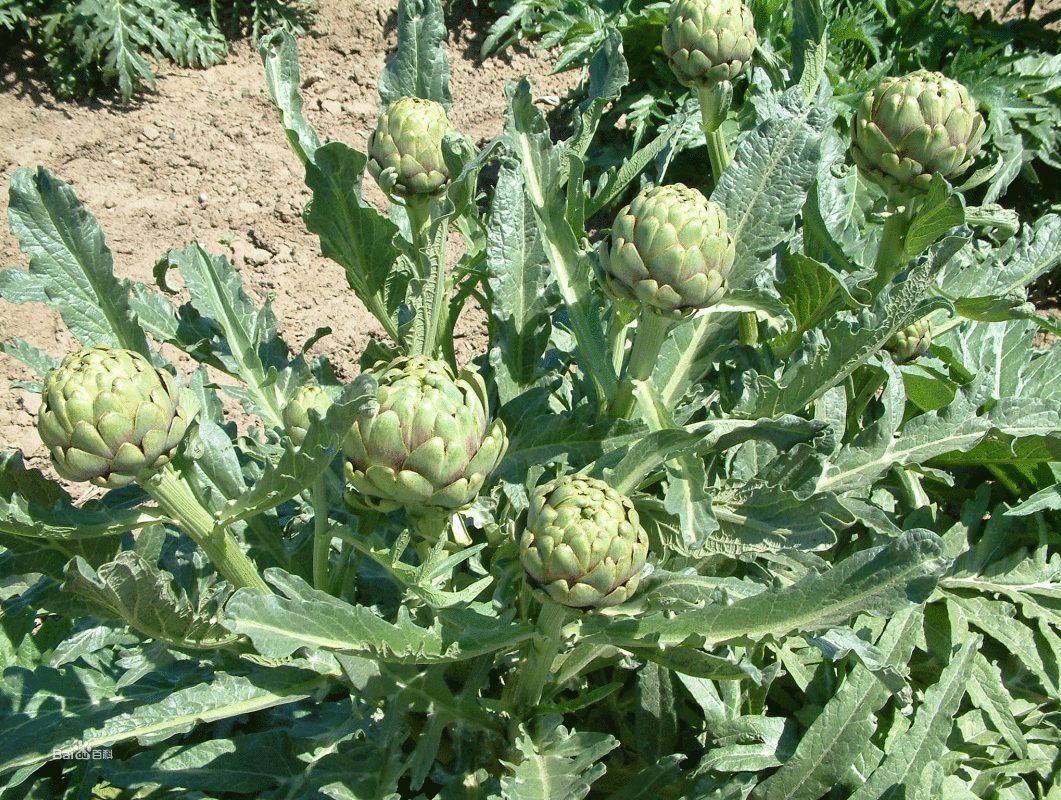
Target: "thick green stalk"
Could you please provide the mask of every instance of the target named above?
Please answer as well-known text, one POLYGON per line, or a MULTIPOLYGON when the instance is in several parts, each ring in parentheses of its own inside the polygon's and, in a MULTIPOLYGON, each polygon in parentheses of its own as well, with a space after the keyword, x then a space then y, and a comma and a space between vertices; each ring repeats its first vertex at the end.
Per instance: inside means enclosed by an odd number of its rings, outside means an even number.
POLYGON ((634 407, 634 391, 636 384, 650 379, 663 345, 672 326, 672 321, 643 307, 633 334, 633 343, 619 388, 610 408, 612 415, 617 417, 628 418, 634 407))
POLYGON ((706 141, 713 174, 714 183, 717 184, 722 174, 732 161, 725 138, 721 130, 722 116, 722 101, 724 94, 719 84, 705 85, 698 86, 698 93, 700 101, 702 126, 706 141))
POLYGON ((331 525, 328 517, 327 484, 325 476, 320 476, 313 481, 311 488, 311 495, 314 514, 313 567, 313 587, 322 591, 328 591, 330 587, 330 575, 331 525))
POLYGON ((874 265, 875 276, 868 287, 875 297, 896 277, 909 261, 905 248, 906 238, 912 218, 912 206, 908 204, 903 207, 893 208, 891 215, 887 218, 882 232, 881 239, 874 265))
POLYGON ((525 651, 525 657, 517 678, 516 703, 518 708, 531 709, 539 703, 554 661, 559 651, 562 635, 562 629, 567 617, 567 608, 551 600, 544 600, 537 622, 537 634, 525 651))
POLYGON ((190 484, 173 466, 168 464, 142 483, 143 487, 171 519, 205 551, 220 573, 237 588, 255 588, 267 593, 271 591, 258 572, 257 568, 227 529, 215 526, 214 516, 199 500, 190 484))
MULTIPOLYGON (((430 239, 431 215, 431 197, 417 195, 406 199, 406 210, 412 234, 412 243, 416 253, 418 273, 425 284, 422 296, 425 300, 418 311, 423 315, 423 340, 416 343, 413 353, 436 358, 447 300, 445 252, 444 244, 437 252, 430 239)), ((441 233, 445 237, 445 228, 441 233)))

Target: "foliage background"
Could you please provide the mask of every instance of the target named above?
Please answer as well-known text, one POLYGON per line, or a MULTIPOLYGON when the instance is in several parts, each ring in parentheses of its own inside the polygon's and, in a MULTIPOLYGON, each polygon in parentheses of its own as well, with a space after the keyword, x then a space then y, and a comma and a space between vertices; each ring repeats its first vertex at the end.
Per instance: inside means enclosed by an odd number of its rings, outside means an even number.
MULTIPOLYGON (((117 275, 151 284, 154 261, 168 250, 199 240, 209 251, 232 257, 253 297, 272 295, 284 336, 292 343, 304 343, 319 326, 330 326, 334 333, 313 346, 311 354, 326 353, 349 380, 369 337, 383 332, 348 289, 341 268, 320 255, 316 237, 306 231, 299 214, 309 195, 302 181, 301 166, 286 141, 268 96, 261 60, 251 41, 236 42, 226 62, 204 70, 184 69, 162 61, 157 68, 157 90, 127 108, 101 99, 80 103, 56 100, 49 90, 43 62, 23 62, 19 51, 10 52, 0 68, 0 169, 6 187, 15 168, 43 165, 73 187, 101 224, 115 254, 117 275)), ((332 0, 322 3, 311 35, 301 38, 307 116, 326 139, 340 139, 362 148, 378 114, 377 78, 396 41, 394 21, 395 0, 332 0)), ((551 58, 519 49, 484 61, 478 54, 492 12, 463 1, 450 7, 451 41, 447 43, 456 102, 450 118, 480 146, 501 132, 505 83, 527 74, 540 95, 561 95, 573 76, 550 76, 551 58)), ((50 470, 34 428, 38 397, 6 388, 13 381, 31 377, 14 358, 0 359, 0 440, 27 453, 29 465, 50 470)), ((74 344, 58 317, 39 304, 16 306, 0 299, 0 340, 29 336, 58 358, 74 344)), ((482 351, 481 318, 471 313, 458 330, 457 356, 464 361, 482 351)), ((0 266, 24 263, 17 242, 6 223, 0 227, 0 266)), ((365 181, 366 197, 382 211, 387 203, 372 181, 365 181)), ((6 221, 7 192, 0 193, 0 209, 6 221)))

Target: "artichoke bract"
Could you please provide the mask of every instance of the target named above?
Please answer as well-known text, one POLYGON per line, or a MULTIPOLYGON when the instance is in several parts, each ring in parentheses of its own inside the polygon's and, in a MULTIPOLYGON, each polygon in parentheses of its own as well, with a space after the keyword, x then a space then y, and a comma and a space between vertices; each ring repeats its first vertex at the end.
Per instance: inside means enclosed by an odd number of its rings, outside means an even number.
POLYGON ((630 499, 602 481, 582 475, 566 475, 542 485, 532 495, 525 527, 520 537, 520 559, 525 570, 553 600, 563 605, 580 608, 612 606, 627 601, 636 591, 648 555, 648 536, 630 499))
POLYGON ((926 353, 931 345, 931 321, 926 317, 898 331, 885 343, 884 348, 891 354, 894 361, 898 364, 905 364, 913 361, 926 353))
POLYGON ((920 70, 903 77, 887 77, 864 96, 856 112, 852 133, 852 157, 864 175, 897 196, 927 190, 934 174, 938 174, 949 180, 962 174, 969 168, 980 149, 985 123, 967 89, 961 84, 937 72, 920 70))
POLYGON ((455 377, 446 362, 419 356, 401 356, 373 373, 378 381, 378 410, 374 415, 358 419, 344 441, 346 479, 361 496, 353 498, 385 512, 403 506, 414 512, 436 509, 456 510, 471 504, 508 447, 503 422, 490 418, 487 391, 481 375, 466 367, 455 377))
POLYGON ((37 424, 40 437, 49 450, 56 472, 70 481, 87 481, 104 488, 118 488, 148 476, 167 463, 186 432, 190 419, 180 399, 181 387, 176 378, 166 371, 157 369, 142 355, 134 351, 96 347, 88 347, 69 355, 45 376, 37 424))
POLYGON ((671 5, 667 22, 662 35, 662 44, 673 72, 683 84, 693 87, 710 85, 735 78, 745 70, 757 45, 757 38, 752 11, 739 0, 676 0, 671 5))
POLYGON ((449 183, 450 175, 443 156, 442 143, 444 136, 452 130, 444 107, 436 102, 416 97, 401 98, 384 108, 368 143, 368 170, 378 182, 384 170, 390 168, 395 170, 394 193, 402 197, 440 195, 449 183))
POLYGON ((282 414, 285 431, 296 445, 301 445, 305 439, 311 420, 309 414, 309 409, 314 409, 322 418, 332 404, 332 399, 321 386, 314 384, 306 384, 298 388, 289 403, 284 407, 282 414))
POLYGON ((609 241, 600 251, 606 287, 618 297, 633 300, 667 318, 681 319, 719 302, 726 291, 727 279, 735 258, 735 244, 727 229, 727 220, 722 208, 695 189, 678 183, 645 189, 619 212, 614 222, 609 241))

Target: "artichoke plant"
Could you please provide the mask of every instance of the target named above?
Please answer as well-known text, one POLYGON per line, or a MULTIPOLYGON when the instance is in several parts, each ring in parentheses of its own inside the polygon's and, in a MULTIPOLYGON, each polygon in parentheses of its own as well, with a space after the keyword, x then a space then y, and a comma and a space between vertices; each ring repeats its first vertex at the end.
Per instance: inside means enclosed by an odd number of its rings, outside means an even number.
POLYGON ((884 349, 890 352, 894 361, 898 364, 905 364, 913 361, 926 353, 931 345, 931 321, 926 317, 896 332, 884 345, 884 349))
POLYGON ((56 472, 70 481, 88 481, 103 488, 118 488, 150 475, 167 463, 184 435, 189 423, 189 415, 181 399, 181 385, 170 373, 156 368, 143 356, 135 351, 97 347, 87 347, 69 355, 45 376, 37 424, 40 437, 49 450, 56 472))
POLYGON ((620 210, 613 224, 609 243, 601 249, 601 257, 606 286, 618 297, 633 300, 660 315, 672 319, 681 319, 719 302, 726 290, 726 282, 735 257, 734 241, 727 230, 727 220, 722 208, 695 189, 678 184, 650 187, 636 196, 631 203, 620 210))
POLYGON ((308 410, 313 409, 319 416, 323 416, 332 404, 332 399, 322 387, 316 384, 305 384, 298 388, 290 401, 284 408, 282 414, 285 430, 288 435, 296 445, 301 445, 305 438, 311 422, 308 410))
POLYGON ((851 150, 853 158, 863 174, 896 197, 926 190, 934 175, 938 174, 949 180, 964 173, 980 150, 985 123, 967 89, 961 84, 937 72, 921 70, 902 77, 887 77, 863 97, 854 118, 851 150))
POLYGON ((480 374, 466 367, 456 377, 445 362, 421 356, 401 356, 373 373, 378 381, 378 410, 374 415, 358 419, 344 441, 345 475, 362 500, 378 510, 392 510, 402 505, 413 512, 440 509, 457 510, 471 503, 506 451, 507 441, 503 422, 490 418, 486 386, 480 374))
POLYGON ((577 474, 562 476, 539 487, 532 496, 525 526, 520 539, 520 558, 524 569, 555 602, 577 608, 610 606, 625 602, 636 590, 648 555, 648 538, 631 500, 601 480, 577 474))
POLYGON ((436 102, 416 97, 405 96, 384 108, 368 143, 368 168, 373 178, 379 181, 383 170, 394 168, 394 183, 392 191, 400 197, 423 196, 438 196, 444 191, 450 180, 449 170, 443 157, 442 140, 451 129, 444 106, 436 102))
POLYGON ((684 85, 695 87, 716 84, 722 81, 732 80, 744 71, 757 45, 757 38, 753 16, 749 8, 739 0, 677 0, 671 4, 668 19, 662 35, 662 44, 673 72, 684 85))

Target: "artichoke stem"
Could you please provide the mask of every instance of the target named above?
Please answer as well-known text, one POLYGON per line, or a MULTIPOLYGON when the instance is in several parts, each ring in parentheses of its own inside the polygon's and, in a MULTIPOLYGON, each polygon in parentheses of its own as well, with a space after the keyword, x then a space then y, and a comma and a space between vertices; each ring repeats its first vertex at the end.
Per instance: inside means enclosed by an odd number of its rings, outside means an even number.
POLYGON ((413 353, 427 356, 432 358, 436 357, 442 330, 443 314, 448 295, 446 290, 445 239, 440 253, 434 253, 430 238, 431 216, 431 197, 416 195, 407 199, 406 209, 412 232, 412 242, 416 252, 418 271, 426 286, 421 296, 424 300, 417 312, 424 316, 423 339, 412 348, 413 353))
POLYGON ((615 417, 628 418, 634 407, 635 402, 634 391, 637 383, 649 380, 655 367, 663 345, 672 326, 672 321, 643 307, 633 334, 633 342, 619 390, 611 405, 611 412, 615 417))
POLYGON ((880 244, 874 264, 875 275, 868 287, 875 297, 893 280, 906 265, 909 259, 905 249, 906 237, 912 220, 911 205, 907 203, 905 207, 895 208, 886 221, 882 232, 880 244))
POLYGON ((708 149, 714 181, 716 185, 725 169, 729 166, 731 159, 725 137, 721 130, 722 116, 722 101, 723 93, 719 84, 713 83, 706 85, 700 85, 697 89, 700 101, 702 125, 708 149))
POLYGON ((266 593, 272 592, 259 573, 256 566, 242 549, 234 537, 226 528, 216 528, 213 514, 200 502, 185 478, 170 465, 166 465, 151 477, 143 481, 142 485, 166 514, 205 551, 220 573, 236 588, 255 588, 266 593))
POLYGON ((311 497, 314 514, 313 569, 313 587, 322 591, 328 591, 330 587, 330 574, 331 528, 329 523, 326 479, 322 476, 315 479, 311 487, 311 497))
POLYGON ((517 680, 516 702, 518 708, 530 709, 538 705, 550 674, 552 665, 559 651, 562 635, 562 629, 567 617, 567 608, 551 600, 544 600, 537 622, 537 633, 525 652, 524 662, 521 666, 517 680))

